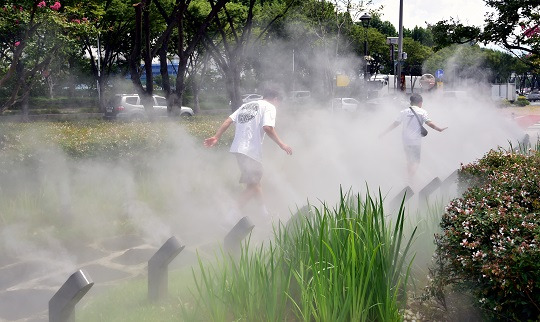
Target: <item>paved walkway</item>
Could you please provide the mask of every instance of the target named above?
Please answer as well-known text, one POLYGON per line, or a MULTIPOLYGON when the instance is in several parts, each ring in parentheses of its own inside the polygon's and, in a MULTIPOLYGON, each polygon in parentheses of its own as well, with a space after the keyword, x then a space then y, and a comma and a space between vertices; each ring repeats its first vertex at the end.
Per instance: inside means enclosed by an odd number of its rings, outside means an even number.
MULTIPOLYGON (((19 259, 2 256, 0 260, 0 321, 6 321, 35 322, 48 321, 48 302, 70 275, 81 269, 88 273, 94 283, 86 297, 97 294, 106 288, 133 278, 147 278, 147 261, 154 255, 158 248, 147 244, 140 238, 136 236, 124 236, 100 241, 77 250, 72 256, 79 256, 78 269, 67 271, 61 267, 66 263, 54 263, 55 258, 47 259, 19 259)), ((195 264, 197 259, 195 250, 187 247, 169 265, 170 269, 176 269, 189 265, 195 264)))

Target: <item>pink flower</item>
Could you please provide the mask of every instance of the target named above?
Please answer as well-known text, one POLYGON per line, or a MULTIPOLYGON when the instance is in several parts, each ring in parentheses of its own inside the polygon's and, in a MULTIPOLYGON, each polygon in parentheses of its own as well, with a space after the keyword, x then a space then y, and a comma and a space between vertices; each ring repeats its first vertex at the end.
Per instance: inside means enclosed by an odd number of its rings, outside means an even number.
POLYGON ((88 22, 88 18, 84 17, 82 19, 83 22, 88 22))
POLYGON ((40 8, 45 7, 46 6, 46 2, 45 1, 41 1, 37 6, 40 8))
POLYGON ((58 11, 60 9, 61 5, 59 1, 57 1, 53 4, 55 5, 51 5, 50 8, 55 11, 58 11))
POLYGON ((20 45, 20 41, 18 41, 14 43, 14 46, 17 47, 20 45))
POLYGON ((532 37, 540 32, 540 28, 539 25, 537 25, 524 31, 524 35, 529 38, 532 37))
POLYGON ((82 22, 78 19, 72 19, 72 22, 79 24, 82 22))

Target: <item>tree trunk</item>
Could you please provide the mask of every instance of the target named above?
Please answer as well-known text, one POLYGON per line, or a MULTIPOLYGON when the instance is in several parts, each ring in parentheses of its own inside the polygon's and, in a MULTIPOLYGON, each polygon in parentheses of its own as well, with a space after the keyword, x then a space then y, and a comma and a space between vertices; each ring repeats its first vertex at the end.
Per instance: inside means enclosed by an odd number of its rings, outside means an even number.
POLYGON ((185 75, 187 67, 187 57, 184 55, 182 55, 179 60, 178 72, 176 82, 176 100, 177 100, 173 106, 171 106, 171 110, 169 110, 169 115, 176 115, 179 111, 180 107, 182 106, 183 100, 183 96, 185 88, 185 75), (179 110, 175 110, 176 107, 179 110))
POLYGON ((164 43, 160 49, 159 52, 160 70, 160 74, 162 78, 162 85, 163 91, 164 91, 167 98, 168 98, 171 92, 170 82, 169 78, 168 67, 167 55, 168 47, 168 42, 164 42, 164 43))
POLYGON ((140 79, 139 72, 138 68, 140 63, 141 43, 142 9, 143 3, 139 3, 134 5, 135 13, 135 26, 133 44, 133 49, 131 53, 129 61, 130 75, 133 84, 138 92, 142 93, 144 90, 140 79))
POLYGON ((23 119, 24 122, 30 121, 29 120, 28 116, 29 112, 29 87, 26 81, 25 76, 24 63, 23 61, 19 61, 17 65, 18 84, 17 88, 22 90, 21 104, 23 119))
MULTIPOLYGON (((184 81, 189 57, 196 49, 197 46, 205 35, 210 22, 216 17, 218 12, 222 9, 229 0, 224 0, 210 1, 211 11, 200 25, 192 38, 189 42, 185 42, 184 35, 183 20, 184 22, 184 15, 187 9, 187 4, 190 2, 184 0, 185 5, 183 9, 179 10, 176 16, 178 28, 178 42, 177 53, 179 57, 179 62, 175 93, 178 98, 178 107, 181 107, 185 86, 184 81)), ((170 109, 169 111, 170 116, 172 111, 170 109)))
POLYGON ((29 89, 26 85, 23 85, 23 90, 24 92, 22 98, 22 104, 23 120, 24 122, 28 122, 29 120, 29 89))
POLYGON ((48 86, 49 92, 49 98, 53 99, 54 97, 54 86, 55 84, 53 78, 51 74, 47 74, 49 75, 45 78, 48 86))

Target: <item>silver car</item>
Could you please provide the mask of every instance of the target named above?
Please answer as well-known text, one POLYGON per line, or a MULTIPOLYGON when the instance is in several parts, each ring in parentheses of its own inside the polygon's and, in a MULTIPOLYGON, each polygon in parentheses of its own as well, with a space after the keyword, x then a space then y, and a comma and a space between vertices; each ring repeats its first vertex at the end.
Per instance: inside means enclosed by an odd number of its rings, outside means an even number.
POLYGON ((531 92, 527 95, 527 100, 533 102, 531 101, 535 101, 540 100, 540 91, 536 90, 531 92))
MULTIPOLYGON (((107 103, 104 118, 109 119, 140 120, 151 119, 158 117, 167 117, 167 101, 165 97, 156 95, 152 95, 152 103, 153 105, 151 110, 146 110, 142 104, 141 99, 138 94, 117 94, 107 103)), ((182 117, 186 118, 195 115, 192 109, 188 107, 182 106, 178 114, 182 117)))

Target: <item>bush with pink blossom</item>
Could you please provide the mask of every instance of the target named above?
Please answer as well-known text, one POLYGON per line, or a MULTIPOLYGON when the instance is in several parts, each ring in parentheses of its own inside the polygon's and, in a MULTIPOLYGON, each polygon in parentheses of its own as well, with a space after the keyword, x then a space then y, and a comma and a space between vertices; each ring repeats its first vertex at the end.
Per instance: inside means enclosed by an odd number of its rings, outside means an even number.
POLYGON ((492 150, 477 162, 462 167, 459 173, 459 183, 462 188, 468 187, 460 198, 454 200, 447 206, 441 222, 442 233, 435 236, 437 248, 435 256, 437 263, 431 273, 435 272, 432 285, 428 289, 430 294, 442 297, 443 288, 450 285, 463 287, 473 294, 479 307, 483 309, 487 317, 497 320, 539 320, 540 311, 540 153, 522 153, 500 150, 496 151, 492 150))

